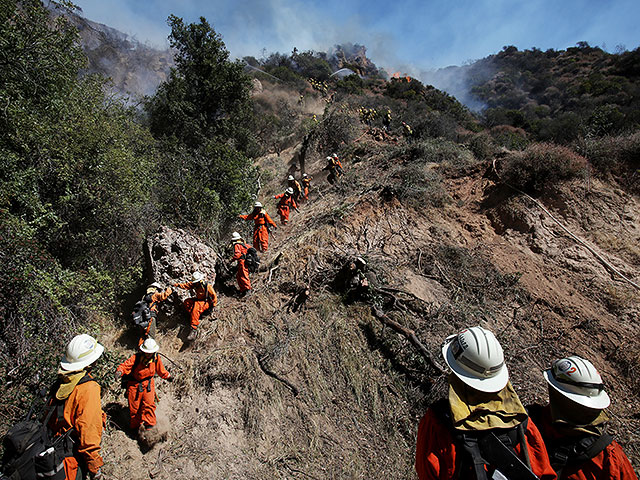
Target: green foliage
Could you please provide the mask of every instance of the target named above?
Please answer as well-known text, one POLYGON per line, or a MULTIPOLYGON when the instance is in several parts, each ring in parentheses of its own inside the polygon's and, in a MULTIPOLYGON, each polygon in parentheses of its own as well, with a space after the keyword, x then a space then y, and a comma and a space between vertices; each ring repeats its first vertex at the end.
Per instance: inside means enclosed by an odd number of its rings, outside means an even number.
POLYGON ((157 93, 147 101, 146 106, 149 117, 151 131, 158 137, 174 136, 191 148, 197 148, 211 138, 218 136, 235 139, 239 149, 246 149, 244 129, 251 113, 250 102, 251 81, 244 71, 243 63, 239 61, 233 62, 229 61, 229 54, 219 34, 214 31, 205 18, 201 17, 200 22, 186 25, 182 19, 172 15, 167 20, 171 28, 170 41, 171 47, 176 50, 175 60, 176 66, 171 72, 168 80, 159 86, 157 93))
POLYGON ((418 209, 428 205, 435 207, 442 207, 451 200, 442 182, 443 178, 437 171, 420 163, 413 163, 399 169, 395 175, 400 179, 400 183, 395 189, 398 199, 404 203, 418 209))
POLYGON ((491 136, 497 145, 504 147, 510 150, 524 150, 529 143, 526 132, 522 129, 513 127, 508 125, 499 125, 492 128, 490 131, 491 136))
POLYGON ((293 65, 294 70, 305 78, 313 78, 319 81, 323 81, 328 80, 332 72, 332 69, 326 59, 319 56, 314 51, 307 51, 300 54, 296 53, 292 55, 293 65))
POLYGON ((538 193, 558 182, 575 177, 586 171, 586 159, 565 147, 542 143, 531 144, 524 152, 515 152, 506 157, 499 170, 500 177, 507 183, 529 193, 538 193))
POLYGON ((360 95, 363 93, 364 81, 356 74, 352 74, 340 80, 336 83, 336 89, 341 92, 348 93, 346 94, 360 95))
POLYGON ((420 97, 425 90, 425 86, 419 81, 412 78, 409 80, 405 78, 392 78, 385 86, 385 95, 394 98, 408 100, 414 100, 420 97))
POLYGON ((155 96, 146 103, 152 133, 162 140, 164 153, 158 189, 159 200, 164 216, 179 225, 197 228, 207 237, 218 232, 224 222, 236 216, 255 188, 255 172, 245 153, 253 151, 255 140, 249 129, 252 114, 250 99, 251 80, 244 74, 242 62, 229 62, 229 53, 220 37, 201 16, 199 23, 186 25, 181 18, 171 15, 168 22, 172 29, 170 39, 172 47, 176 49, 176 65, 167 81, 160 86, 155 96))
POLYGON ((164 217, 173 224, 196 230, 204 238, 212 240, 219 234, 226 221, 235 218, 250 201, 255 190, 257 171, 242 153, 223 143, 211 141, 194 151, 176 143, 164 142, 163 147, 163 161, 159 167, 159 178, 157 188, 158 201, 164 217))

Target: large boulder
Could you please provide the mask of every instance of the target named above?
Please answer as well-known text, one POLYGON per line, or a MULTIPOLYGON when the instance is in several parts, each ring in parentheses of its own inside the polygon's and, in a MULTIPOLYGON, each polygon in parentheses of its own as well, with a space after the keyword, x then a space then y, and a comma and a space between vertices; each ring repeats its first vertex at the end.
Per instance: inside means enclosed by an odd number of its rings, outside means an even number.
MULTIPOLYGON (((199 271, 205 274, 207 282, 213 284, 216 278, 215 268, 217 259, 216 251, 194 236, 180 229, 176 230, 163 226, 153 235, 147 238, 145 248, 145 253, 149 282, 159 282, 162 286, 166 286, 191 280, 193 272, 199 271)), ((178 297, 183 300, 189 296, 188 291, 176 288, 178 297)))

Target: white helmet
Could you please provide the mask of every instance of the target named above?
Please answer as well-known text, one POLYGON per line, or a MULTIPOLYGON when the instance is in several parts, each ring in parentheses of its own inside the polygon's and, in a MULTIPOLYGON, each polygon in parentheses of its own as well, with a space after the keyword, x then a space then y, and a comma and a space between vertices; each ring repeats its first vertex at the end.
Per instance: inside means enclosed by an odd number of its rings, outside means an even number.
POLYGON ((337 154, 336 153, 332 153, 332 157, 337 158, 338 158, 337 154))
POLYGON ((293 181, 294 179, 295 178, 291 175, 289 175, 287 180, 289 181, 293 181))
POLYGON ((160 290, 162 288, 160 284, 158 282, 154 282, 148 286, 146 290, 146 293, 152 293, 156 291, 156 290, 160 290))
POLYGON ((578 356, 571 356, 553 362, 552 367, 543 373, 545 379, 550 386, 568 399, 586 407, 596 409, 602 409, 607 408, 610 404, 610 399, 608 395, 604 390, 604 385, 601 376, 591 362, 578 356))
POLYGON ((231 237, 231 241, 236 241, 241 239, 242 238, 240 234, 237 232, 233 232, 231 237))
POLYGON ((507 368, 504 362, 504 354, 501 346, 492 332, 478 326, 465 329, 456 335, 448 336, 442 347, 442 354, 447 364, 458 378, 470 387, 483 392, 498 392, 505 387, 509 379, 507 368))
POLYGON ((254 204, 254 208, 262 208, 263 206, 261 202, 257 201, 254 204))
POLYGON ((192 283, 198 283, 205 279, 205 275, 201 272, 197 271, 193 273, 192 278, 192 283))
POLYGON ((152 338, 147 338, 142 344, 140 347, 140 350, 145 353, 154 353, 158 352, 159 348, 159 346, 156 341, 152 338))
POLYGON ((327 161, 331 161, 334 159, 330 156, 327 156, 326 159, 327 161))
POLYGON ((285 193, 289 193, 287 194, 292 195, 294 193, 293 188, 289 187, 285 190, 285 193))
POLYGON ((74 337, 69 343, 66 349, 66 353, 60 363, 60 367, 64 370, 69 371, 78 371, 95 362, 101 356, 104 351, 104 347, 98 343, 96 339, 89 335, 85 334, 81 334, 74 337))
POLYGON ((303 173, 302 177, 305 178, 307 178, 309 176, 305 173, 303 173))

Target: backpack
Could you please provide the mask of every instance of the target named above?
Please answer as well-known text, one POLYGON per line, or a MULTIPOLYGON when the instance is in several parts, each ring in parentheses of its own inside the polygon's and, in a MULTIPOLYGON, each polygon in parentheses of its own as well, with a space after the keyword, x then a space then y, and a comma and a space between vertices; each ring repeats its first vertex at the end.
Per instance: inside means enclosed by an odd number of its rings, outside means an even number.
POLYGON ((132 321, 134 325, 143 329, 143 330, 147 328, 152 320, 156 317, 155 312, 151 310, 152 299, 152 294, 147 294, 139 301, 135 303, 132 315, 132 321))
MULTIPOLYGON (((456 466, 457 478, 473 478, 477 480, 486 480, 490 478, 501 478, 531 480, 538 479, 529 466, 518 457, 513 449, 524 438, 529 418, 516 427, 475 432, 454 429, 447 399, 443 399, 430 406, 436 416, 449 430, 456 445, 460 450, 462 462, 456 466), (498 469, 503 477, 497 475, 498 469), (488 471, 484 469, 487 464, 488 471)), ((522 449, 527 448, 521 444, 522 449)))
MULTIPOLYGON (((613 441, 613 437, 606 432, 599 436, 595 435, 584 435, 551 440, 551 439, 544 438, 548 454, 552 468, 558 473, 558 479, 566 466, 578 466, 588 461, 599 454, 609 446, 613 441)), ((542 424, 543 407, 540 405, 531 405, 526 408, 530 416, 538 425, 542 424)))
MULTIPOLYGON (((4 455, 2 461, 2 470, 0 478, 7 478, 11 480, 34 480, 38 479, 59 480, 65 480, 64 459, 73 455, 73 441, 70 436, 74 428, 68 430, 59 436, 53 437, 48 427, 48 423, 54 412, 60 420, 63 418, 65 401, 56 401, 48 407, 48 411, 43 421, 30 420, 31 410, 26 419, 16 424, 9 430, 3 439, 4 455)), ((77 385, 90 381, 96 381, 86 374, 77 385)))
POLYGON ((254 247, 249 247, 243 257, 245 261, 245 264, 250 273, 254 273, 258 271, 260 264, 260 260, 258 256, 257 251, 254 247))

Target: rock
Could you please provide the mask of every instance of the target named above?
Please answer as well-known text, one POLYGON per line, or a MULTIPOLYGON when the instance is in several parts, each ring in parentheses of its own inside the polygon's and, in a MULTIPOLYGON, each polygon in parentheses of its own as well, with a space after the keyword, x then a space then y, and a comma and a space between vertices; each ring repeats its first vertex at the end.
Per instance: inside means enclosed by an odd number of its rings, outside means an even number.
MULTIPOLYGON (((180 229, 176 230, 163 226, 153 235, 146 239, 145 254, 149 282, 159 282, 162 286, 166 286, 191 280, 193 272, 199 271, 205 274, 207 282, 214 283, 216 278, 215 268, 217 259, 216 251, 194 236, 180 229)), ((189 296, 188 291, 176 288, 176 293, 181 301, 189 296)))

